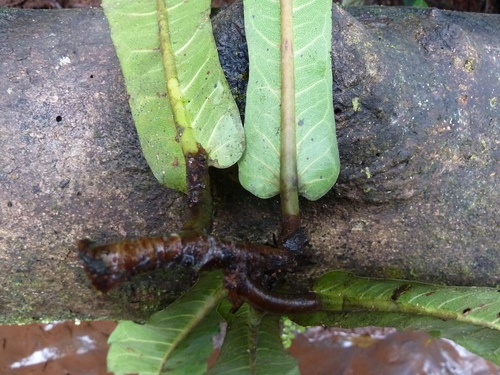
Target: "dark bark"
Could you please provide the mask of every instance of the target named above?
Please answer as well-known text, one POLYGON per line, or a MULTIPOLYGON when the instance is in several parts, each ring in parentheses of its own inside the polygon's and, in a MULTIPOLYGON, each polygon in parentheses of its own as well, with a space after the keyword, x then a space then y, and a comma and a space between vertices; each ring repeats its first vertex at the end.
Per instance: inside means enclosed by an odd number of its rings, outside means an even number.
MULTIPOLYGON (((359 8, 346 11, 335 8, 333 53, 335 110, 342 169, 338 184, 327 196, 316 202, 301 202, 303 223, 307 228, 317 263, 306 268, 299 285, 329 269, 346 268, 363 275, 399 277, 457 284, 495 285, 500 282, 499 234, 500 82, 500 16, 395 8, 359 8)), ((76 254, 76 239, 87 238, 102 242, 147 235, 158 236, 180 229, 185 217, 184 196, 158 185, 141 155, 120 72, 103 15, 99 9, 62 11, 0 11, 0 140, 3 151, 0 158, 0 316, 2 322, 90 317, 142 318, 166 303, 190 281, 181 269, 141 276, 107 295, 97 295, 88 283, 76 254)), ((214 171, 215 235, 269 243, 278 232, 280 211, 277 199, 260 200, 243 191, 232 170, 214 171)), ((236 3, 230 15, 221 13, 215 22, 215 32, 226 74, 241 106, 243 102, 247 64, 241 8, 236 3)))

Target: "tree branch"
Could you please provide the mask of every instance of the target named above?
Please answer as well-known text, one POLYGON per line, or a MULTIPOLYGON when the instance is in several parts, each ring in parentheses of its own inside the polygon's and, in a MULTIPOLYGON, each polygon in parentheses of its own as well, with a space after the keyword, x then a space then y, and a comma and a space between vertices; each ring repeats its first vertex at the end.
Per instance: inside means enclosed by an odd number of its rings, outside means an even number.
MULTIPOLYGON (((296 289, 306 289, 311 279, 329 269, 345 268, 359 275, 397 277, 456 284, 497 285, 500 281, 499 239, 500 111, 497 74, 500 70, 500 23, 497 15, 465 14, 428 9, 360 8, 347 11, 335 7, 333 52, 335 109, 342 170, 334 190, 317 202, 301 202, 303 224, 309 232, 315 264, 305 267, 303 273, 289 279, 296 289)), ((101 243, 144 236, 162 237, 181 228, 186 216, 184 196, 158 185, 142 157, 130 114, 119 68, 104 17, 99 9, 84 10, 40 11, 7 10, 0 14, 0 114, 0 140, 3 152, 0 157, 0 312, 3 323, 102 317, 141 319, 169 302, 191 283, 193 274, 181 267, 138 277, 106 295, 97 295, 87 280, 76 252, 76 239, 90 238, 101 243)), ((240 188, 233 170, 213 171, 215 219, 213 235, 260 243, 272 242, 279 224, 280 212, 275 200, 259 200, 240 188)), ((239 103, 243 104, 247 62, 242 23, 241 3, 216 18, 214 28, 224 68, 239 103)))

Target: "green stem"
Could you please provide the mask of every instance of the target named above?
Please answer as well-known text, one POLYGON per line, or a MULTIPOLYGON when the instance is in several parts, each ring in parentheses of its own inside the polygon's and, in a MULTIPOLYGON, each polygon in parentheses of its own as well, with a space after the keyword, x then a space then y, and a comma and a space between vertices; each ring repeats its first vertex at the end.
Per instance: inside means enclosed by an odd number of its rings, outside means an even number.
POLYGON ((285 239, 297 230, 300 226, 300 217, 298 197, 297 159, 296 142, 295 99, 294 63, 293 46, 293 13, 292 0, 281 0, 281 88, 281 127, 280 172, 280 190, 282 217, 282 229, 281 240, 285 239))
POLYGON ((186 161, 186 172, 188 196, 188 216, 182 230, 193 231, 207 234, 211 232, 212 226, 212 201, 208 168, 208 156, 205 150, 196 142, 191 125, 188 118, 182 92, 180 88, 170 34, 168 18, 168 10, 165 5, 165 0, 157 0, 157 9, 160 44, 162 59, 167 86, 168 95, 182 148, 186 161))
POLYGON ((250 305, 248 310, 249 314, 248 328, 249 332, 249 360, 250 374, 255 375, 257 367, 257 350, 259 338, 259 326, 261 325, 262 319, 265 313, 261 311, 256 309, 251 305, 250 305))
POLYGON ((188 153, 195 154, 199 151, 193 134, 193 130, 188 120, 186 109, 179 83, 173 50, 170 35, 168 17, 168 12, 165 6, 165 0, 157 0, 157 6, 160 46, 164 70, 167 86, 168 95, 176 125, 178 128, 183 154, 187 157, 188 153))

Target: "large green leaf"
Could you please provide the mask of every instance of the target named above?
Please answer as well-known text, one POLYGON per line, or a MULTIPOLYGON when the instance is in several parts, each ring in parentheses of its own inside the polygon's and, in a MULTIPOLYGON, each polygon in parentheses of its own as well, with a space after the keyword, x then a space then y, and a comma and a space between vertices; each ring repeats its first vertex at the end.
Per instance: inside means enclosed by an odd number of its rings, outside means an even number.
POLYGON ((197 152, 196 143, 200 143, 209 155, 211 165, 222 168, 231 166, 240 158, 244 147, 244 137, 239 114, 219 63, 210 21, 210 0, 185 1, 181 0, 103 0, 103 7, 110 25, 112 37, 125 79, 127 90, 130 96, 130 105, 144 154, 155 176, 170 188, 186 191, 184 154, 197 152))
MULTIPOLYGON (((295 93, 295 107, 298 185, 300 194, 311 200, 318 199, 328 191, 336 181, 339 171, 339 159, 335 133, 332 94, 332 78, 330 53, 332 36, 331 11, 332 1, 293 0, 293 34, 295 93)), ((244 187, 259 197, 266 198, 276 195, 280 190, 280 133, 281 109, 280 16, 280 2, 275 0, 247 0, 244 2, 245 28, 249 52, 250 68, 245 114, 245 134, 247 147, 239 164, 240 181, 244 187)))
POLYGON ((109 338, 110 349, 108 355, 108 369, 117 375, 136 373, 141 375, 160 374, 205 374, 207 369, 207 361, 213 350, 212 337, 219 332, 220 317, 217 313, 215 307, 227 293, 222 287, 222 278, 220 272, 203 273, 195 286, 178 300, 164 310, 152 315, 146 324, 142 325, 129 321, 120 321, 117 327, 109 338))
POLYGON ((216 363, 207 374, 222 375, 226 374, 237 375, 247 375, 251 374, 270 375, 282 374, 287 375, 296 375, 300 374, 296 360, 284 349, 280 336, 280 315, 262 315, 247 304, 243 305, 235 314, 228 313, 231 306, 227 303, 222 303, 218 310, 228 323, 228 327, 222 348, 216 363))
POLYGON ((481 287, 457 287, 441 286, 396 280, 380 280, 357 277, 345 272, 335 271, 323 275, 316 283, 315 290, 321 297, 325 308, 323 312, 301 316, 296 319, 302 325, 321 325, 338 326, 347 328, 372 325, 377 326, 389 326, 402 329, 411 328, 417 330, 424 330, 435 337, 444 337, 454 341, 471 351, 495 363, 500 365, 500 294, 497 289, 481 287))

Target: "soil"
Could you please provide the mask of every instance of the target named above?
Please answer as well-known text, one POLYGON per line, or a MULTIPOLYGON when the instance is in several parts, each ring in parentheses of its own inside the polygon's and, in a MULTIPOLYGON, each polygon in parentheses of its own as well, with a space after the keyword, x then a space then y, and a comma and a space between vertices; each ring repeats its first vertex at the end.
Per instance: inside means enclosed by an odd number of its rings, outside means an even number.
POLYGON ((107 374, 106 367, 106 357, 108 349, 107 340, 116 325, 114 321, 92 321, 88 322, 56 322, 48 324, 31 324, 23 326, 0 326, 0 373, 6 375, 43 374, 60 375, 102 375, 107 374))
POLYGON ((296 336, 290 348, 291 355, 298 357, 301 374, 314 375, 345 375, 349 374, 366 375, 443 374, 468 374, 472 375, 487 374, 493 375, 500 374, 500 368, 472 354, 449 340, 441 339, 432 340, 425 332, 416 332, 408 330, 401 332, 391 328, 366 327, 346 330, 334 328, 311 327, 307 331, 296 336))

